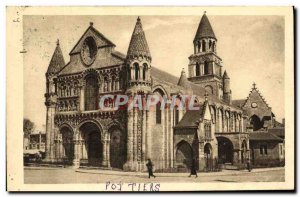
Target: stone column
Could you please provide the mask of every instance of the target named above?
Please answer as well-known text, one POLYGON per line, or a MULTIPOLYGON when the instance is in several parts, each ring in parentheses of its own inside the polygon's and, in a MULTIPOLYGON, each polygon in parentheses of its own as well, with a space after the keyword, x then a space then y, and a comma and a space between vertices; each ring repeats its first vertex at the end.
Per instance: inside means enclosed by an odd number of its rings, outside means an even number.
POLYGON ((137 118, 138 116, 137 109, 133 108, 133 140, 132 138, 133 142, 133 161, 137 161, 138 148, 137 147, 137 118))
POLYGON ((139 80, 142 80, 143 78, 142 74, 143 76, 143 66, 140 66, 139 69, 139 80))
POLYGON ((168 122, 169 124, 168 117, 168 109, 169 108, 165 109, 165 137, 166 135, 165 140, 165 146, 166 152, 164 156, 165 163, 165 167, 167 167, 168 169, 169 165, 169 140, 170 142, 169 137, 169 127, 168 122))
POLYGON ((85 86, 81 85, 83 86, 80 86, 80 111, 84 111, 85 109, 84 93, 85 86))
POLYGON ((64 141, 60 140, 59 149, 60 147, 60 158, 63 158, 65 156, 64 151, 63 142, 64 141))
POLYGON ((169 139, 170 141, 169 145, 170 151, 170 167, 173 168, 174 166, 174 151, 173 146, 174 148, 173 132, 174 119, 173 115, 174 117, 174 109, 170 109, 169 107, 170 112, 169 110, 170 122, 169 120, 170 124, 170 131, 169 135, 170 135, 169 139))
POLYGON ((133 110, 129 111, 128 112, 128 123, 127 127, 128 131, 127 142, 127 161, 125 165, 124 166, 124 170, 132 170, 133 156, 133 110))
POLYGON ((107 84, 107 91, 110 92, 111 90, 111 79, 108 79, 107 84))
POLYGON ((79 134, 76 130, 75 132, 74 139, 73 138, 74 148, 74 155, 73 164, 73 168, 79 168, 80 164, 79 151, 79 134))
POLYGON ((146 134, 146 155, 147 159, 150 158, 151 158, 151 154, 152 144, 151 140, 152 140, 151 130, 152 122, 152 116, 153 114, 150 108, 147 112, 146 110, 146 128, 147 126, 146 131, 147 129, 146 134))
POLYGON ((162 166, 163 169, 165 166, 165 154, 166 150, 164 149, 166 149, 165 145, 166 139, 165 132, 166 134, 165 124, 166 120, 165 122, 165 110, 161 110, 161 118, 162 134, 162 138, 163 146, 161 150, 162 152, 161 151, 162 160, 164 161, 160 161, 160 162, 162 166))
POLYGON ((115 83, 115 89, 117 92, 120 88, 120 79, 118 77, 115 83))
POLYGON ((234 149, 233 152, 233 164, 237 164, 241 162, 241 158, 240 149, 234 149))
POLYGON ((199 171, 204 171, 205 169, 205 163, 204 148, 204 143, 205 142, 201 141, 199 143, 199 154, 198 152, 199 156, 199 171))
POLYGON ((102 156, 103 156, 102 160, 102 164, 100 164, 104 167, 107 167, 108 160, 107 159, 107 134, 105 133, 103 138, 102 141, 102 148, 103 146, 102 151, 102 156))
POLYGON ((147 125, 146 126, 147 119, 146 110, 143 110, 143 117, 142 132, 142 161, 146 161, 146 133, 147 127, 146 129, 147 125))
POLYGON ((111 167, 110 162, 110 138, 108 135, 107 142, 107 151, 106 149, 107 157, 107 167, 110 168, 111 167))
POLYGON ((134 69, 135 68, 131 67, 131 79, 129 80, 135 80, 135 74, 134 69))

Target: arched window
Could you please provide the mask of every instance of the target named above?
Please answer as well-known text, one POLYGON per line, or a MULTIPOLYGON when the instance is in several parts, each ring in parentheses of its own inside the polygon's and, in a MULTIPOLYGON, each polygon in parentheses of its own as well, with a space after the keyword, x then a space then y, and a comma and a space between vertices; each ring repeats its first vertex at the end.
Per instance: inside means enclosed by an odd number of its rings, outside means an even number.
POLYGON ((199 63, 196 63, 196 76, 200 76, 200 67, 199 63))
POLYGON ((156 105, 156 124, 161 124, 161 102, 158 102, 156 105))
POLYGON ((145 62, 143 65, 143 80, 146 80, 146 77, 147 73, 146 73, 148 69, 148 66, 145 62))
POLYGON ((175 124, 176 126, 179 122, 179 111, 178 106, 175 106, 174 110, 175 112, 175 124))
POLYGON ((212 86, 208 85, 206 86, 205 87, 205 91, 206 91, 208 95, 213 95, 213 90, 212 86))
POLYGON ((212 47, 212 51, 215 52, 215 42, 214 40, 212 47))
POLYGON ((97 109, 97 105, 98 89, 98 80, 96 76, 92 75, 88 75, 86 78, 85 96, 85 110, 93 110, 97 109))
POLYGON ((250 123, 253 129, 253 131, 256 131, 263 127, 263 125, 260 119, 257 115, 252 115, 250 118, 250 123))
POLYGON ((201 44, 199 40, 197 43, 197 50, 198 48, 197 52, 199 53, 200 52, 201 44))
POLYGON ((204 63, 204 75, 208 75, 209 73, 209 64, 206 60, 204 63))
POLYGON ((212 50, 212 42, 213 41, 209 40, 209 50, 212 51, 211 48, 212 50))
POLYGON ((135 74, 135 80, 138 80, 139 78, 139 72, 140 72, 138 63, 136 63, 134 64, 135 74))
POLYGON ((202 40, 202 52, 205 52, 206 50, 206 44, 204 40, 202 40))

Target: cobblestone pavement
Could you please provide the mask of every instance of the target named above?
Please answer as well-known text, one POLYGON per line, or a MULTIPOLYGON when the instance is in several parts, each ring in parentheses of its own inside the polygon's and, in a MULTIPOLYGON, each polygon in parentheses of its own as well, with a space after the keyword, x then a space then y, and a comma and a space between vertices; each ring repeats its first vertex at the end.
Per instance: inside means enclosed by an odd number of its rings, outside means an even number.
POLYGON ((82 170, 78 172, 71 168, 24 168, 24 180, 25 184, 46 184, 55 183, 59 184, 66 183, 96 183, 117 182, 139 182, 143 183, 156 182, 279 182, 284 181, 284 168, 255 169, 251 172, 245 171, 227 171, 208 173, 199 173, 198 178, 192 177, 188 177, 188 174, 184 173, 156 173, 157 178, 153 178, 149 179, 147 176, 147 173, 122 172, 102 170, 82 170))

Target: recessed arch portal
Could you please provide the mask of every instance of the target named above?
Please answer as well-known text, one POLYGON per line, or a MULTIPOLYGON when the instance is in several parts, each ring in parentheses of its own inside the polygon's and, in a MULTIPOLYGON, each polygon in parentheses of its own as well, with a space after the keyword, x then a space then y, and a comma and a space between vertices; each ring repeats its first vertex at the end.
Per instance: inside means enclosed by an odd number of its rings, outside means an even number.
POLYGON ((176 147, 176 166, 179 168, 184 168, 189 169, 192 164, 193 158, 193 150, 190 144, 187 142, 183 140, 179 142, 176 147))
POLYGON ((61 155, 63 158, 68 160, 68 162, 72 162, 72 161, 74 157, 74 149, 73 138, 73 134, 74 134, 72 129, 68 126, 63 126, 62 128, 61 126, 60 132, 62 139, 62 151, 61 155))
POLYGON ((93 166, 100 166, 103 158, 103 145, 101 139, 101 131, 98 125, 93 122, 88 121, 82 124, 79 129, 80 130, 81 138, 83 139, 84 143, 82 151, 82 158, 88 160, 88 165, 93 166))
POLYGON ((253 128, 253 131, 256 131, 263 127, 263 126, 262 122, 258 116, 254 114, 254 116, 253 114, 250 118, 250 123, 253 128))
POLYGON ((219 163, 232 163, 233 161, 233 145, 231 141, 228 138, 224 137, 217 137, 218 143, 218 151, 219 163))

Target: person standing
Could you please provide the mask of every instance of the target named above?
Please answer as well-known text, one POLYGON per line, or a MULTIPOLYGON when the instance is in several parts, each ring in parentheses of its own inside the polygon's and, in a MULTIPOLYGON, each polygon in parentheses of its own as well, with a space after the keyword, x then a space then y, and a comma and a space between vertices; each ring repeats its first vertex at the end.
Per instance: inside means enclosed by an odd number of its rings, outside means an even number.
POLYGON ((146 165, 147 167, 149 178, 151 177, 151 176, 155 178, 156 177, 153 173, 153 164, 150 159, 146 160, 148 161, 146 165))
POLYGON ((247 168, 250 173, 252 169, 251 164, 250 157, 247 161, 247 168))
POLYGON ((197 175, 196 166, 196 162, 194 158, 192 161, 192 163, 190 169, 191 171, 189 177, 191 177, 191 175, 195 175, 195 178, 199 177, 197 175))

